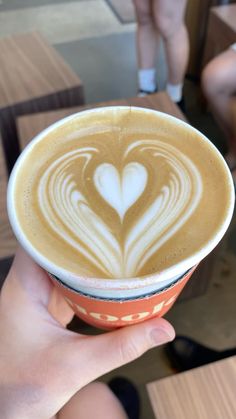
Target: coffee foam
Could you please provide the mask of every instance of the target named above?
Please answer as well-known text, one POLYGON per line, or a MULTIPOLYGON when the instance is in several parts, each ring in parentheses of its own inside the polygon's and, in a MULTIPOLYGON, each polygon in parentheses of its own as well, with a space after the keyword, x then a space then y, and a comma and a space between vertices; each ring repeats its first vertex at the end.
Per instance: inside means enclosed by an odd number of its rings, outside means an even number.
POLYGON ((16 192, 22 198, 15 203, 23 230, 35 248, 59 266, 72 272, 90 276, 113 278, 126 278, 145 275, 167 268, 196 252, 210 240, 218 227, 222 224, 226 214, 230 188, 225 169, 211 146, 185 128, 163 120, 157 115, 146 115, 140 110, 126 110, 117 111, 107 110, 96 115, 84 115, 47 135, 44 140, 35 144, 18 174, 16 192), (224 205, 219 203, 219 195, 223 199, 224 205), (34 162, 34 170, 32 174, 32 162, 34 162))

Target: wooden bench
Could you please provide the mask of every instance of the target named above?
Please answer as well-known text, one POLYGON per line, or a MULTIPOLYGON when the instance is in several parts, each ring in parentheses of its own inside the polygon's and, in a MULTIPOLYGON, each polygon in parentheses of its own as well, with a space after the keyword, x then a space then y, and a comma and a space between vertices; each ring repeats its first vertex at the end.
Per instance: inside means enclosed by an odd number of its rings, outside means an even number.
POLYGON ((0 253, 0 259, 2 259, 13 255, 15 251, 16 245, 16 240, 11 229, 8 219, 7 210, 6 200, 7 180, 7 173, 4 159, 3 152, 1 144, 0 145, 0 188, 1 192, 0 199, 0 253))
POLYGON ((236 400, 235 396, 236 380, 236 358, 235 356, 211 364, 182 373, 153 382, 147 385, 148 392, 154 413, 156 419, 232 419, 236 418, 236 400))
POLYGON ((145 96, 147 97, 135 97, 127 99, 116 100, 105 102, 101 102, 79 107, 75 107, 68 109, 62 109, 57 111, 45 112, 32 115, 26 115, 17 119, 17 128, 19 135, 21 149, 23 149, 34 136, 53 123, 67 116, 80 111, 93 108, 104 106, 120 105, 129 106, 131 105, 155 109, 172 115, 181 119, 185 119, 185 117, 178 107, 172 102, 167 94, 163 92, 159 92, 161 93, 145 96))
MULTIPOLYGON (((133 98, 125 100, 114 101, 79 107, 66 108, 61 110, 32 114, 23 116, 17 119, 17 124, 21 148, 22 149, 35 135, 54 122, 66 116, 84 109, 94 107, 114 105, 133 105, 147 107, 157 109, 183 119, 184 117, 179 109, 169 98, 165 93, 160 93, 157 95, 149 96, 146 98, 133 98)), ((6 194, 7 176, 4 163, 3 155, 1 154, 1 197, 1 201, 0 248, 0 285, 6 274, 8 269, 16 246, 16 241, 11 230, 7 216, 6 205, 6 194)))
POLYGON ((10 171, 19 152, 19 147, 15 122, 16 118, 21 115, 78 105, 82 105, 84 102, 83 87, 80 79, 70 68, 52 46, 50 46, 40 34, 36 32, 31 33, 15 35, 0 39, 0 126, 4 150, 6 157, 8 171, 10 171))
POLYGON ((6 204, 7 177, 7 171, 6 169, 2 146, 0 140, 0 189, 1 193, 0 198, 0 289, 2 283, 9 268, 13 255, 14 255, 17 243, 8 220, 6 204))

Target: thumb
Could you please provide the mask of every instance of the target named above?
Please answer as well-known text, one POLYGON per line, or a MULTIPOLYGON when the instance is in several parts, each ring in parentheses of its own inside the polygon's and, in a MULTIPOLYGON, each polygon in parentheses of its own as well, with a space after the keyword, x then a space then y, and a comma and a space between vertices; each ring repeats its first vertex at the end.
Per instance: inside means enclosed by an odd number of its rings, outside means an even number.
POLYGON ((100 376, 114 369, 134 360, 150 349, 173 340, 175 336, 175 332, 172 326, 165 320, 161 318, 155 318, 136 325, 130 326, 100 335, 83 337, 78 339, 73 348, 73 355, 74 363, 73 373, 75 379, 74 384, 77 379, 77 386, 83 386, 96 379, 100 376), (78 379, 84 381, 78 384, 78 379))

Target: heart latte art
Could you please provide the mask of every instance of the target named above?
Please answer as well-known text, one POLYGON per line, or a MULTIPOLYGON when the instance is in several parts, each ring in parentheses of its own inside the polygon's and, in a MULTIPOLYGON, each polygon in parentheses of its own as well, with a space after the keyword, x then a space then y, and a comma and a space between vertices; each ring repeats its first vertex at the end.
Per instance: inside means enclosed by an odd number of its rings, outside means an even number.
MULTIPOLYGON (((42 214, 50 227, 59 237, 81 254, 106 275, 112 277, 135 277, 151 256, 174 234, 180 229, 195 209, 201 197, 202 185, 201 177, 197 169, 187 157, 173 147, 160 141, 143 139, 134 142, 125 148, 118 167, 111 163, 101 163, 97 165, 91 177, 86 179, 86 168, 92 160, 102 154, 102 148, 79 147, 75 150, 66 153, 48 167, 39 183, 38 190, 38 200, 42 214), (142 162, 142 155, 146 155, 147 162, 151 158, 155 166, 165 164, 169 172, 165 182, 160 182, 160 187, 156 188, 155 184, 149 185, 148 172, 144 164, 133 160, 137 153, 142 162), (79 186, 91 182, 98 199, 104 201, 104 213, 95 210, 91 203, 93 196, 83 192, 79 186), (148 186, 155 189, 155 194, 144 212, 138 205, 138 201, 148 186), (115 223, 120 227, 116 233, 106 222, 106 205, 113 208, 115 223), (137 213, 133 223, 124 232, 125 218, 130 208, 137 206, 137 213), (75 165, 81 166, 80 179, 75 178, 69 168, 75 165)), ((154 175, 158 176, 158 169, 154 175)))
POLYGON ((25 230, 37 248, 56 263, 73 272, 80 272, 85 275, 109 278, 126 278, 140 276, 158 271, 193 253, 210 238, 215 226, 215 214, 218 224, 223 213, 216 209, 214 216, 206 207, 206 198, 213 199, 216 180, 211 174, 217 172, 211 164, 204 144, 193 150, 192 138, 187 138, 184 131, 175 132, 172 126, 167 134, 165 125, 151 123, 147 125, 137 111, 124 111, 118 116, 110 111, 109 118, 101 113, 99 123, 88 115, 76 124, 76 120, 47 136, 44 141, 35 145, 28 160, 35 157, 34 170, 29 177, 26 170, 22 179, 24 199, 19 207, 24 217, 25 230), (202 218, 204 207, 208 218, 206 223, 202 218), (210 165, 207 174, 206 169, 207 160, 210 165), (203 229, 201 223, 205 224, 203 229))

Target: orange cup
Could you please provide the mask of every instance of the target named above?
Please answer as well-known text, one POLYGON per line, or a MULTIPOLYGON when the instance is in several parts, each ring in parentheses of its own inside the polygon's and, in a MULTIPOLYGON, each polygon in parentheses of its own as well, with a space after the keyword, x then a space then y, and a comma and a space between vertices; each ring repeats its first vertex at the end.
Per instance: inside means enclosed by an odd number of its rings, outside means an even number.
POLYGON ((89 324, 104 329, 112 329, 137 323, 155 317, 163 317, 172 306, 186 284, 190 278, 196 267, 193 267, 172 283, 158 291, 132 298, 123 298, 118 299, 104 298, 92 296, 75 290, 53 275, 50 276, 53 282, 63 295, 77 316, 89 324))

